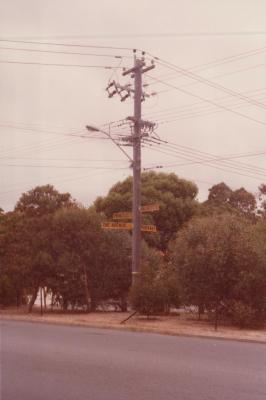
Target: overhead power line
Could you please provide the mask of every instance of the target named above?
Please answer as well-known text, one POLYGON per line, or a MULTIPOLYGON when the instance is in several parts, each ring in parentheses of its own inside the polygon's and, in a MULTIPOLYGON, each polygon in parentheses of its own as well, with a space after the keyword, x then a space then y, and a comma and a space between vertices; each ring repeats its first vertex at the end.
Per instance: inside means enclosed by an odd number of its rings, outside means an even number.
MULTIPOLYGON (((219 31, 215 32, 211 31, 192 31, 170 32, 152 32, 130 33, 123 32, 115 33, 111 32, 109 33, 83 34, 75 34, 71 35, 67 34, 63 35, 47 35, 43 36, 37 35, 31 35, 23 36, 23 39, 37 39, 41 40, 58 39, 98 39, 129 38, 140 38, 144 37, 149 38, 165 38, 178 37, 182 38, 189 37, 203 37, 244 36, 262 36, 266 35, 266 30, 243 30, 241 31, 219 31)), ((5 37, 11 37, 6 35, 5 37)), ((15 37, 17 40, 18 36, 15 37)))
POLYGON ((95 65, 91 65, 71 64, 63 64, 53 63, 33 62, 14 61, 8 60, 0 60, 0 63, 13 64, 32 65, 50 66, 61 67, 70 67, 87 68, 106 69, 111 70, 109 69, 114 69, 121 68, 123 67, 111 66, 95 65))
POLYGON ((172 63, 159 59, 156 56, 157 63, 168 68, 176 71, 182 75, 187 77, 188 78, 213 88, 224 92, 230 95, 238 98, 248 102, 264 109, 266 108, 266 105, 257 101, 254 100, 242 94, 231 89, 225 87, 221 85, 206 78, 204 78, 184 68, 179 67, 172 63))
MULTIPOLYGON (((266 50, 266 46, 264 46, 264 47, 239 53, 236 54, 231 56, 225 57, 218 59, 205 63, 200 64, 185 68, 189 71, 193 72, 197 72, 212 68, 215 68, 225 64, 234 62, 242 59, 245 58, 258 55, 264 53, 266 50)), ((165 79, 172 76, 181 75, 178 72, 172 73, 165 74, 158 78, 165 79)))
POLYGON ((19 40, 8 39, 0 38, 0 42, 15 43, 31 44, 36 45, 61 46, 59 47, 69 47, 90 48, 101 49, 122 50, 131 51, 134 49, 132 48, 125 47, 109 46, 89 45, 84 45, 72 43, 60 43, 39 41, 19 40))
MULTIPOLYGON (((257 174, 249 175, 247 173, 243 173, 239 171, 240 170, 234 167, 230 167, 230 168, 225 165, 224 167, 216 166, 218 165, 213 165, 213 161, 201 160, 196 159, 190 156, 190 157, 178 154, 170 150, 166 151, 165 151, 158 149, 153 148, 146 144, 144 144, 143 147, 151 150, 157 152, 164 154, 169 155, 175 158, 181 158, 186 160, 190 162, 188 163, 175 165, 177 166, 198 165, 196 164, 203 165, 207 165, 208 167, 227 172, 236 174, 242 176, 257 180, 261 182, 266 178, 266 174, 264 175, 257 174)), ((161 165, 158 167, 163 168, 167 168, 170 166, 165 165, 161 165)), ((171 165, 171 168, 173 168, 173 165, 171 165)))
POLYGON ((101 169, 110 169, 115 170, 128 169, 128 167, 109 167, 103 166, 105 167, 89 166, 82 166, 58 165, 51 165, 45 164, 47 165, 43 165, 19 164, 5 164, 1 163, 0 166, 1 167, 6 167, 33 168, 53 168, 58 169, 56 168, 63 169, 96 169, 94 170, 101 169))
POLYGON ((129 56, 114 55, 110 54, 85 53, 77 52, 62 51, 56 50, 46 50, 36 49, 24 48, 4 47, 0 46, 1 51, 2 50, 17 51, 38 53, 51 54, 55 54, 72 55, 100 57, 108 57, 117 59, 128 58, 133 58, 129 56))
POLYGON ((160 79, 149 76, 150 78, 155 80, 163 84, 173 88, 178 91, 190 96, 194 97, 208 103, 213 105, 219 108, 237 115, 242 117, 243 118, 250 120, 259 124, 262 125, 266 126, 266 123, 262 121, 256 119, 247 115, 231 109, 231 108, 224 106, 213 100, 208 99, 200 95, 198 95, 179 87, 172 84, 167 83, 160 79))

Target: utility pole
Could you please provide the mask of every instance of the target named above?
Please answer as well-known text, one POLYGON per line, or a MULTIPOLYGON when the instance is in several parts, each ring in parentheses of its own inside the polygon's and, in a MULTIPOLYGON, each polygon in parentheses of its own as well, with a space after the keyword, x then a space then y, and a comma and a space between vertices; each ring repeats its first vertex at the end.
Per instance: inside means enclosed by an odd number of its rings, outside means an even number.
POLYGON ((141 205, 141 142, 142 134, 141 127, 142 129, 141 109, 142 101, 144 98, 142 88, 142 74, 147 71, 154 68, 154 65, 144 68, 145 64, 144 57, 140 59, 134 55, 134 68, 123 72, 123 76, 132 73, 134 78, 134 115, 133 119, 134 127, 132 140, 133 146, 133 202, 132 206, 133 222, 132 254, 132 281, 133 285, 137 273, 139 272, 141 260, 141 213, 140 209, 141 205))
POLYGON ((132 283, 134 283, 136 275, 139 271, 141 262, 141 141, 144 136, 148 136, 148 132, 152 132, 155 124, 142 120, 141 109, 142 103, 148 95, 143 91, 142 78, 142 74, 156 67, 153 62, 153 60, 149 66, 146 65, 143 51, 141 58, 137 57, 135 49, 134 52, 134 67, 124 71, 122 75, 125 76, 130 74, 133 79, 134 77, 134 89, 132 89, 130 84, 123 86, 114 81, 109 84, 106 89, 110 97, 114 97, 114 94, 119 94, 122 102, 124 101, 133 94, 134 96, 134 117, 128 117, 127 120, 133 122, 133 132, 131 136, 123 139, 133 145, 133 158, 132 162, 133 174, 133 195, 132 214, 133 222, 132 249, 132 283))

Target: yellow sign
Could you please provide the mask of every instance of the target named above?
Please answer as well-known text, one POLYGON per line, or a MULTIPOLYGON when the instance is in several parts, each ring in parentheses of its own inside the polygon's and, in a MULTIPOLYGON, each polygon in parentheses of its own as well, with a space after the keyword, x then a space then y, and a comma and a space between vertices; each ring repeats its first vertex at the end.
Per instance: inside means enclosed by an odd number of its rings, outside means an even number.
MULTIPOLYGON (((133 224, 131 223, 119 222, 115 222, 109 221, 111 222, 103 222, 101 225, 103 229, 125 230, 132 230, 133 228, 133 224)), ((141 231, 146 232, 156 232, 157 230, 155 225, 141 225, 141 231)))
POLYGON ((108 229, 131 230, 133 226, 133 224, 132 223, 118 222, 105 222, 101 224, 101 225, 103 229, 108 229))
POLYGON ((117 220, 122 219, 132 219, 132 213, 130 212, 118 212, 113 214, 113 219, 117 220))
POLYGON ((159 204, 149 204, 151 205, 147 205, 141 206, 140 210, 142 210, 140 211, 144 213, 147 212, 158 211, 159 209, 159 204))
POLYGON ((157 230, 155 225, 141 225, 141 231, 148 232, 156 232, 157 230))

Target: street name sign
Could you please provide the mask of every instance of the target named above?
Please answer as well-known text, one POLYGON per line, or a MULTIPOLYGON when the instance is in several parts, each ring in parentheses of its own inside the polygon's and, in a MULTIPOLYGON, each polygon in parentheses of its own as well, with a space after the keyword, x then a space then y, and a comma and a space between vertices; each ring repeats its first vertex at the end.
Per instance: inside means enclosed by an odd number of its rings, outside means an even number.
POLYGON ((133 226, 133 224, 131 223, 119 222, 115 222, 109 221, 111 222, 103 222, 101 225, 103 229, 111 229, 128 230, 132 230, 133 226))
POLYGON ((141 231, 146 232, 156 232, 157 230, 155 225, 141 225, 141 231))
MULTIPOLYGON (((120 222, 114 222, 110 221, 108 222, 103 222, 101 225, 103 229, 125 230, 131 230, 133 229, 133 225, 132 223, 120 222)), ((141 225, 141 231, 146 232, 156 232, 157 230, 155 225, 141 225)))
POLYGON ((113 214, 113 219, 117 220, 122 219, 132 219, 132 212, 118 212, 113 214))
POLYGON ((140 211, 144 213, 147 212, 158 211, 159 209, 159 204, 149 204, 151 205, 147 205, 141 206, 140 211))

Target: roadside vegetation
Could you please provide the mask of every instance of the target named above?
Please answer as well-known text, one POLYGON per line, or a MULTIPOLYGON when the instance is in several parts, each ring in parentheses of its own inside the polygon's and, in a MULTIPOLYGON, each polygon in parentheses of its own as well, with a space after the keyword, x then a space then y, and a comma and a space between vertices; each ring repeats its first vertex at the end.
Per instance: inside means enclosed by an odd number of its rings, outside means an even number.
POLYGON ((51 185, 40 186, 22 194, 12 212, 0 211, 0 303, 2 307, 26 305, 30 313, 33 309, 38 293, 42 295, 43 308, 47 310, 82 311, 89 313, 98 309, 124 311, 129 308, 147 316, 168 314, 172 311, 189 307, 197 310, 198 318, 210 321, 217 328, 218 324, 232 324, 239 327, 261 328, 265 325, 266 315, 266 185, 261 183, 257 197, 242 188, 234 191, 222 182, 210 188, 208 200, 201 204, 197 199, 197 186, 192 182, 180 178, 173 174, 148 172, 142 174, 142 204, 159 203, 159 211, 143 215, 143 223, 157 225, 157 233, 143 233, 141 270, 132 288, 131 275, 131 240, 130 231, 115 231, 102 229, 101 222, 112 219, 113 213, 132 210, 132 179, 128 178, 112 187, 106 197, 97 198, 92 207, 86 208, 76 202, 69 193, 60 193, 51 185), (49 296, 50 304, 46 304, 49 296))

